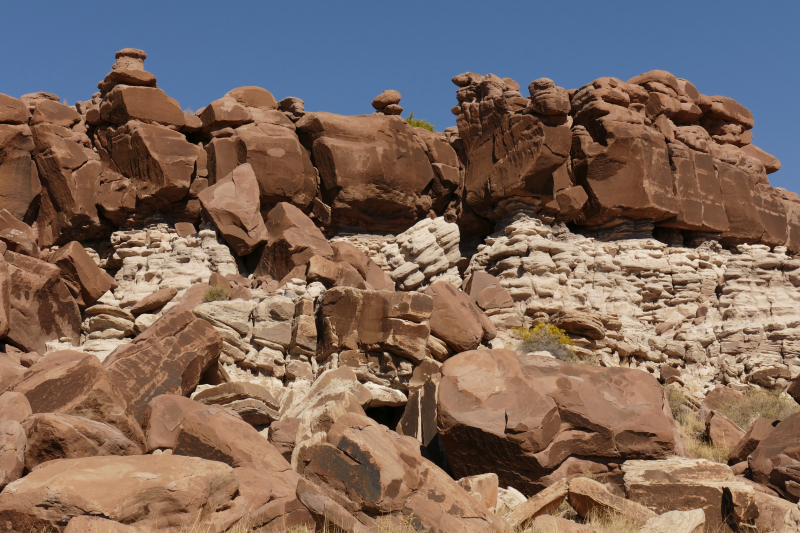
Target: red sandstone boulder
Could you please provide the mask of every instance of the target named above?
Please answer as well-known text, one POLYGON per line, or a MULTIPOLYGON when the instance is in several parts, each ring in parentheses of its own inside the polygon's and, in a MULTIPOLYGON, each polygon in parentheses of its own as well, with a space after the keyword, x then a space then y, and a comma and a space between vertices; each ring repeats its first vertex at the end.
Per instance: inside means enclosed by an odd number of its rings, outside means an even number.
POLYGON ((2 420, 0 423, 0 490, 10 483, 20 478, 24 470, 25 464, 26 439, 24 429, 18 421, 14 420, 2 420))
POLYGON ((81 417, 56 413, 40 413, 29 417, 23 424, 28 441, 25 453, 25 467, 30 471, 40 464, 51 460, 113 455, 118 456, 139 455, 143 452, 138 445, 127 438, 117 429, 107 424, 81 417))
POLYGON ((800 377, 793 380, 786 392, 790 396, 800 405, 800 377))
POLYGON ((21 380, 14 384, 11 390, 24 394, 28 400, 33 413, 60 413, 82 417, 99 422, 108 424, 120 430, 125 437, 137 444, 143 443, 144 438, 138 423, 131 414, 120 391, 112 381, 100 362, 94 355, 72 351, 50 352, 28 369, 21 380))
POLYGON ((168 287, 157 291, 146 297, 130 308, 129 310, 132 314, 136 315, 149 312, 158 309, 163 306, 174 298, 178 291, 172 287, 168 287))
POLYGON ((297 433, 300 422, 299 418, 288 417, 270 424, 268 435, 268 439, 284 458, 287 462, 291 461, 292 453, 294 449, 296 440, 297 433))
POLYGON ((206 214, 213 221, 235 253, 240 256, 247 255, 260 245, 267 241, 268 233, 260 212, 258 183, 252 168, 248 163, 239 166, 227 176, 201 192, 198 197, 206 214))
POLYGON ((213 406, 206 410, 189 412, 184 416, 174 449, 172 454, 199 457, 223 462, 233 467, 246 467, 254 470, 269 480, 272 488, 268 506, 260 506, 258 515, 249 517, 253 527, 259 527, 278 520, 281 526, 286 527, 302 524, 313 524, 313 520, 307 509, 299 502, 295 493, 299 476, 292 470, 290 465, 270 442, 251 426, 221 407, 213 406))
POLYGON ((27 124, 29 112, 27 106, 20 100, 0 93, 0 123, 5 124, 27 124))
POLYGON ((25 373, 27 369, 14 359, 6 354, 0 354, 0 392, 5 391, 18 381, 20 380, 25 373))
POLYGON ((62 274, 62 279, 69 289, 81 309, 91 306, 106 292, 117 288, 118 284, 107 272, 99 268, 80 243, 73 241, 50 255, 48 262, 59 267, 62 274))
POLYGON ((37 169, 32 157, 34 146, 31 129, 26 125, 14 125, 0 124, 0 209, 4 209, 10 212, 12 216, 19 220, 25 220, 31 209, 32 204, 41 191, 41 186, 37 169))
POLYGON ((81 319, 78 306, 64 281, 62 271, 56 266, 34 258, 7 251, 4 256, 8 267, 11 289, 10 293, 11 309, 9 322, 10 328, 7 338, 12 344, 25 351, 46 352, 45 342, 67 338, 77 345, 79 340, 81 319))
POLYGON ((356 269, 363 279, 376 290, 394 290, 394 284, 387 277, 379 266, 369 257, 362 251, 355 246, 347 242, 332 242, 330 245, 333 250, 333 261, 347 263, 356 269))
POLYGON ((185 122, 183 111, 177 101, 171 98, 161 89, 143 86, 116 85, 105 97, 100 107, 100 117, 105 121, 114 125, 120 125, 132 120, 136 120, 148 123, 155 123, 166 126, 170 125, 180 128, 185 122))
POLYGON ((14 420, 21 423, 25 421, 32 413, 30 405, 27 399, 22 393, 8 391, 0 394, 0 421, 9 420, 14 420))
POLYGON ((164 394, 174 394, 187 395, 196 388, 203 373, 217 361, 222 348, 222 339, 217 331, 207 321, 197 318, 192 312, 181 306, 176 306, 128 344, 119 347, 106 358, 103 364, 112 380, 121 392, 137 421, 142 422, 148 404, 155 397, 164 394))
POLYGON ((161 126, 132 121, 116 128, 112 127, 99 127, 96 133, 102 155, 107 154, 116 169, 123 175, 130 179, 136 190, 137 197, 145 202, 163 206, 182 199, 188 194, 196 163, 200 157, 202 149, 188 142, 182 134, 161 126))
POLYGON ((187 527, 197 523, 215 523, 225 530, 242 515, 230 517, 228 511, 240 487, 233 469, 219 462, 186 457, 149 455, 128 457, 95 457, 54 461, 30 473, 10 490, 5 490, 0 496, 0 532, 19 533, 46 528, 63 529, 73 517, 84 515, 100 515, 117 522, 132 525, 147 531, 165 531, 169 528, 187 527))
POLYGON ((2 255, 0 255, 0 339, 6 336, 10 328, 11 302, 11 279, 8 265, 2 255))
POLYGON ((793 502, 800 500, 800 412, 785 419, 775 426, 758 445, 748 458, 748 462, 754 481, 767 486, 777 491, 785 498, 793 502))
POLYGON ((333 251, 325 238, 313 222, 296 207, 285 202, 279 204, 269 212, 266 222, 268 234, 268 240, 265 246, 254 254, 258 262, 253 269, 255 276, 269 275, 276 279, 281 279, 294 268, 307 264, 311 257, 316 255, 330 259, 333 255, 333 251))
POLYGON ((427 214, 433 201, 427 190, 435 177, 428 158, 404 120, 399 117, 381 115, 348 117, 327 113, 309 113, 297 122, 297 131, 303 144, 309 149, 319 171, 323 196, 330 197, 331 225, 367 228, 371 231, 403 231, 427 214))
POLYGON ((424 292, 433 298, 433 309, 430 322, 431 333, 446 343, 457 353, 475 349, 484 340, 491 340, 497 335, 496 329, 489 319, 475 304, 466 293, 459 290, 449 282, 435 282, 424 292))
POLYGON ((722 448, 733 449, 741 440, 745 436, 745 432, 729 419, 720 413, 713 410, 705 419, 706 434, 712 445, 722 448))
POLYGON ((49 99, 36 99, 28 101, 33 108, 30 121, 31 126, 46 123, 66 128, 70 128, 80 121, 80 116, 74 108, 49 99))
POLYGON ((413 513, 419 527, 442 533, 451 531, 486 532, 510 531, 508 524, 488 510, 441 470, 419 454, 419 445, 412 445, 413 440, 398 435, 363 415, 348 412, 338 419, 327 433, 327 439, 302 450, 298 463, 298 470, 305 478, 334 496, 341 507, 356 517, 400 517, 413 513))
POLYGON ((284 127, 262 123, 237 129, 234 140, 237 161, 239 164, 250 163, 258 183, 262 208, 275 205, 281 202, 287 202, 304 209, 312 202, 317 190, 317 173, 311 162, 308 151, 302 146, 295 132, 284 127))
POLYGON ((426 345, 430 330, 428 323, 433 309, 432 297, 418 293, 408 293, 360 290, 348 287, 337 287, 327 290, 322 300, 321 311, 323 330, 322 336, 323 342, 317 357, 324 358, 331 354, 345 350, 369 350, 376 348, 389 352, 418 364, 426 358, 426 345))
POLYGON ((115 54, 116 61, 111 70, 97 86, 103 97, 118 85, 136 86, 153 87, 157 87, 156 77, 152 74, 144 70, 144 61, 147 57, 147 54, 141 50, 130 48, 126 48, 119 51, 115 54))
POLYGON ((39 248, 37 244, 37 236, 31 227, 17 219, 8 210, 4 209, 0 211, 0 240, 5 244, 7 249, 13 252, 37 258, 39 257, 39 248))
POLYGON ((183 420, 188 413, 195 411, 205 411, 209 407, 186 397, 173 394, 164 394, 156 397, 149 403, 142 421, 142 427, 145 433, 145 451, 150 453, 158 449, 173 449, 183 420))
POLYGON ((55 243, 62 243, 72 239, 94 239, 107 236, 112 229, 99 217, 96 206, 96 195, 97 181, 103 169, 99 156, 92 150, 80 144, 73 131, 53 124, 42 124, 32 127, 34 141, 36 149, 34 154, 43 188, 37 220, 40 246, 45 247, 55 243))
POLYGON ((663 389, 653 377, 643 371, 620 368, 604 368, 568 364, 550 357, 522 356, 506 350, 478 350, 459 354, 447 360, 442 367, 442 380, 439 387, 438 426, 454 475, 461 477, 489 472, 497 473, 503 486, 510 485, 527 492, 536 492, 544 487, 536 480, 554 471, 569 457, 593 457, 595 461, 614 463, 633 458, 652 459, 663 458, 675 453, 678 440, 663 389))
POLYGON ((507 290, 500 284, 498 278, 485 272, 477 271, 469 276, 465 281, 464 286, 464 290, 481 309, 485 310, 512 307, 514 302, 507 290))
POLYGON ((755 450, 759 443, 767 437, 772 432, 779 421, 760 417, 757 418, 748 432, 742 436, 738 443, 733 446, 728 463, 732 465, 747 461, 749 455, 755 450))

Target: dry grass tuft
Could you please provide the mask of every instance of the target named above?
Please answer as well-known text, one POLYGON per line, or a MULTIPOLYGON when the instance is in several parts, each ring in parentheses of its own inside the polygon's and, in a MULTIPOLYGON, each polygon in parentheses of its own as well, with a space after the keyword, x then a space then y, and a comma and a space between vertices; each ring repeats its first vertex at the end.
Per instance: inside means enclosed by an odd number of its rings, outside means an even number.
POLYGON ((718 411, 746 431, 750 429, 757 418, 762 417, 772 419, 782 420, 799 411, 800 407, 793 399, 778 391, 773 391, 759 388, 744 392, 744 400, 727 402, 718 411))
POLYGON ((203 295, 203 301, 207 303, 210 302, 221 301, 225 301, 230 300, 230 289, 226 287, 222 286, 212 286, 207 289, 203 295))
POLYGON ((726 447, 717 447, 708 441, 705 429, 705 423, 688 405, 688 401, 683 392, 676 387, 666 386, 667 397, 674 419, 678 422, 680 435, 687 455, 692 458, 704 459, 714 462, 727 464, 731 450, 726 447))

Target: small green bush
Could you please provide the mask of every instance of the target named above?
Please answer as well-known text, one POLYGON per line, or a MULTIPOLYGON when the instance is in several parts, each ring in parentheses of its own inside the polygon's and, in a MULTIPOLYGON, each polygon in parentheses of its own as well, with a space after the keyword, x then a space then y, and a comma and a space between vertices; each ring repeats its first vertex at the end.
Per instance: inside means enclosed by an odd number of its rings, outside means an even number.
POLYGON ((720 407, 718 411, 730 419, 745 431, 749 430, 757 418, 761 417, 771 419, 782 420, 795 413, 800 411, 800 406, 790 398, 776 391, 758 388, 744 392, 744 399, 731 401, 720 407))
POLYGON ((596 365, 597 363, 591 359, 579 357, 571 348, 574 344, 565 331, 553 325, 544 323, 540 323, 532 328, 517 328, 516 330, 522 339, 518 348, 523 354, 532 352, 543 351, 547 351, 556 358, 563 361, 574 364, 581 364, 596 365))
POLYGON ((203 295, 203 301, 206 302, 225 301, 230 300, 230 289, 226 287, 222 286, 212 286, 207 289, 203 295))
POLYGON ((414 113, 412 112, 406 120, 409 125, 413 127, 418 127, 426 129, 434 133, 434 125, 430 123, 427 119, 413 119, 414 113))

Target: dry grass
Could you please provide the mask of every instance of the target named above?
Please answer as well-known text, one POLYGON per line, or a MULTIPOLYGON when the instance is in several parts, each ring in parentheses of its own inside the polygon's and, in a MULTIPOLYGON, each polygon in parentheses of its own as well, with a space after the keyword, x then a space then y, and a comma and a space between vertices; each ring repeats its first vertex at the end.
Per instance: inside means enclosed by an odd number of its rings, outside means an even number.
POLYGON ((692 458, 704 459, 715 462, 727 464, 731 450, 726 447, 714 446, 707 438, 704 421, 688 405, 687 399, 681 390, 675 387, 666 387, 668 400, 673 416, 678 423, 680 435, 687 455, 692 458))
POLYGON ((225 301, 230 300, 230 289, 226 287, 222 286, 212 286, 207 289, 203 295, 203 301, 206 302, 225 301))
POLYGON ((800 407, 794 400, 778 391, 772 391, 759 388, 745 392, 743 400, 729 402, 720 407, 719 412, 727 417, 746 431, 750 429, 757 418, 762 417, 772 419, 782 420, 799 411, 800 407))

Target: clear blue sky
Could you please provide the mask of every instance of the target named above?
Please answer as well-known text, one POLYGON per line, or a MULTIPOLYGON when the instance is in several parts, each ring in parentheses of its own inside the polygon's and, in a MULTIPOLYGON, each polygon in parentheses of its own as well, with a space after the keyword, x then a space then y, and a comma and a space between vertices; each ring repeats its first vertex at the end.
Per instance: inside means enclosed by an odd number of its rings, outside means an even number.
POLYGON ((800 107, 800 3, 796 1, 569 1, 428 1, 379 2, 149 1, 105 2, 3 2, 0 7, 3 22, 0 92, 16 96, 40 90, 56 93, 70 102, 88 99, 114 62, 114 52, 125 47, 141 48, 149 54, 145 67, 157 76, 159 85, 186 108, 200 108, 238 85, 257 85, 269 89, 278 99, 294 95, 305 100, 307 110, 352 114, 371 113, 371 99, 386 88, 402 92, 402 106, 419 118, 427 118, 441 130, 456 123, 449 109, 457 102, 451 77, 467 70, 517 79, 525 96, 529 81, 546 76, 569 90, 606 75, 626 79, 651 69, 663 69, 693 82, 703 94, 731 96, 750 109, 755 117, 754 143, 781 159, 784 168, 770 177, 772 184, 800 192, 800 152, 796 130, 800 107))

